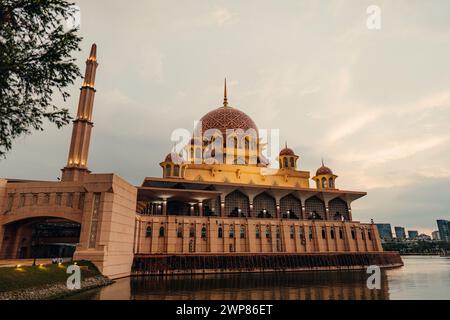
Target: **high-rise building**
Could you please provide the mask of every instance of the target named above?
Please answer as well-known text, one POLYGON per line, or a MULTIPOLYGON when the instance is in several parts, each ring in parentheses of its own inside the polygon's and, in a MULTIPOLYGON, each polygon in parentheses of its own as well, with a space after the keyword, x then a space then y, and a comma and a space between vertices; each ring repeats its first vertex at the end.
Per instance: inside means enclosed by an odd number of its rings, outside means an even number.
POLYGON ((450 221, 448 220, 437 220, 438 230, 439 230, 440 240, 450 242, 450 221))
POLYGON ((438 230, 434 231, 432 233, 432 240, 440 240, 440 235, 438 230))
POLYGON ((376 224, 376 226, 377 228, 381 239, 385 241, 391 241, 392 239, 392 229, 391 224, 388 224, 384 223, 382 224, 376 224))
POLYGON ((408 233, 408 238, 412 240, 417 238, 419 234, 418 231, 414 230, 409 230, 408 233))
POLYGON ((406 238, 406 234, 405 229, 406 228, 397 226, 395 227, 394 227, 397 240, 405 240, 406 238))

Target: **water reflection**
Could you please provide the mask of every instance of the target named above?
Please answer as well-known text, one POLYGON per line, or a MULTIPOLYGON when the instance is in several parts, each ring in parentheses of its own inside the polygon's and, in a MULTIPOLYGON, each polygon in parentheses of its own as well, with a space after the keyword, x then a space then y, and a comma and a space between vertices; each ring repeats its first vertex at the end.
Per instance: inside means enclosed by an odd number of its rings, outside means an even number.
POLYGON ((129 279, 121 279, 114 284, 101 290, 87 293, 76 298, 81 299, 112 299, 163 300, 278 300, 334 300, 389 299, 386 273, 382 272, 382 290, 369 290, 365 284, 368 276, 365 272, 347 271, 339 272, 299 273, 231 274, 158 277, 137 277, 129 279))

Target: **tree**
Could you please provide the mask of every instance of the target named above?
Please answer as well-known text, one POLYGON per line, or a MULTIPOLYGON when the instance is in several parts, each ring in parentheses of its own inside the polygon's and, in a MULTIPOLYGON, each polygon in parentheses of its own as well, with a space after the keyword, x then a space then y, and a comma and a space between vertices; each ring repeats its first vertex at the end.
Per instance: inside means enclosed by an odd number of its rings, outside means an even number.
POLYGON ((70 96, 66 88, 82 75, 70 54, 74 51, 80 51, 79 44, 81 37, 77 36, 77 29, 68 29, 65 23, 76 15, 76 7, 64 0, 0 0, 0 159, 6 157, 6 153, 11 149, 13 140, 21 135, 30 134, 32 129, 43 131, 44 120, 55 124, 59 128, 69 123, 71 118, 67 109, 55 105, 52 101, 55 95, 61 95, 64 101, 70 96))

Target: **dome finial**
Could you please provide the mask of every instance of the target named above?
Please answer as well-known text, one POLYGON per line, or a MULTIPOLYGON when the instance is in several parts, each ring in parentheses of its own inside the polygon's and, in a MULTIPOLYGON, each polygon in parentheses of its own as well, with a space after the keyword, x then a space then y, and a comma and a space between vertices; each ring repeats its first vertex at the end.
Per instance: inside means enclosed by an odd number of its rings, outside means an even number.
POLYGON ((324 167, 324 161, 323 156, 321 160, 322 164, 322 167, 324 167))
POLYGON ((224 96, 223 105, 225 108, 228 107, 227 92, 227 84, 226 79, 225 77, 224 86, 224 96))
POLYGON ((285 142, 285 148, 287 149, 288 148, 287 139, 285 142))

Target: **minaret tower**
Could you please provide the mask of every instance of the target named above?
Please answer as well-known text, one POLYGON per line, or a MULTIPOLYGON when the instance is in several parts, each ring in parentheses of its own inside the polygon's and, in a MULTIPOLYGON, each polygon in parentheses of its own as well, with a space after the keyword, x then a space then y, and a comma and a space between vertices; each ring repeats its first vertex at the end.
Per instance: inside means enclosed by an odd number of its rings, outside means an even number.
POLYGON ((84 175, 90 172, 87 167, 88 156, 91 132, 93 126, 92 117, 95 93, 97 91, 94 89, 96 72, 98 64, 96 58, 96 44, 92 44, 91 51, 89 57, 86 62, 86 68, 84 80, 81 89, 76 119, 73 122, 73 128, 67 164, 65 168, 62 171, 62 181, 78 181, 83 180, 84 175))

